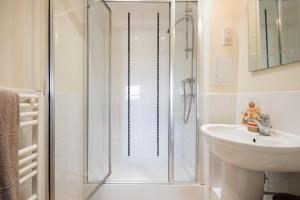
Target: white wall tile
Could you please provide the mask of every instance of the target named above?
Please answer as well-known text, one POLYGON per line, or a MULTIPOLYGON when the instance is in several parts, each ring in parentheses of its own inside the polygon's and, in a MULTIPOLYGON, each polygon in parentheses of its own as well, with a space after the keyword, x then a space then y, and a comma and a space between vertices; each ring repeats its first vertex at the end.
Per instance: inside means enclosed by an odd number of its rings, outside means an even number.
POLYGON ((274 129, 288 132, 293 134, 300 135, 300 128, 296 125, 300 123, 300 109, 298 103, 300 100, 300 91, 294 91, 292 92, 276 92, 254 93, 242 93, 237 95, 237 123, 240 124, 241 120, 240 114, 242 110, 244 110, 250 100, 254 100, 258 106, 262 107, 262 112, 270 114, 272 124, 274 129))
POLYGON ((300 91, 296 92, 292 92, 274 93, 270 94, 270 109, 271 121, 274 128, 283 131, 298 135, 300 136, 300 126, 299 128, 300 120, 300 108, 299 104, 300 100, 300 91))
MULTIPOLYGON (((151 174, 151 170, 146 169, 151 165, 156 165, 153 160, 157 159, 156 152, 156 127, 157 121, 156 112, 157 108, 156 89, 157 82, 156 71, 156 40, 157 12, 160 12, 160 33, 165 36, 165 40, 160 40, 160 105, 159 109, 160 113, 160 157, 167 161, 168 140, 167 138, 168 124, 168 110, 169 58, 169 44, 168 35, 166 31, 169 25, 169 8, 167 4, 165 6, 161 5, 151 4, 151 6, 140 3, 116 3, 110 2, 109 5, 112 10, 112 50, 113 54, 112 65, 112 137, 113 176, 112 181, 127 180, 123 178, 125 174, 128 179, 136 181, 147 181, 151 177, 157 180, 157 177, 166 178, 160 174, 151 174), (128 56, 127 52, 128 44, 127 22, 128 12, 131 12, 131 61, 130 82, 131 86, 130 109, 130 130, 131 138, 130 143, 131 157, 127 156, 128 146, 128 101, 127 97, 128 77, 128 56), (128 177, 126 169, 130 171, 136 170, 132 177, 128 177), (146 161, 145 158, 152 158, 153 163, 146 161), (143 173, 139 172, 139 168, 144 169, 143 173), (123 166, 128 166, 123 168, 116 165, 123 166)), ((160 170, 166 173, 164 166, 160 170)), ((163 164, 167 167, 167 162, 163 164)))

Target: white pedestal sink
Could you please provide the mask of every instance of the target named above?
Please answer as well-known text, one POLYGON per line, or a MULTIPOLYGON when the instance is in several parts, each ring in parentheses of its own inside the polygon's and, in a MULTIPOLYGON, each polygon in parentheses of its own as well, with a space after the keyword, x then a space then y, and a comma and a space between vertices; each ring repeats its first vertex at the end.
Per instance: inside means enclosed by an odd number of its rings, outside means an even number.
POLYGON ((203 133, 211 151, 222 160, 222 173, 221 177, 222 181, 222 200, 260 200, 263 198, 264 174, 265 171, 272 172, 300 172, 300 137, 280 131, 272 131, 271 136, 262 136, 257 133, 249 132, 246 127, 235 125, 211 124, 201 126, 201 129, 203 133))

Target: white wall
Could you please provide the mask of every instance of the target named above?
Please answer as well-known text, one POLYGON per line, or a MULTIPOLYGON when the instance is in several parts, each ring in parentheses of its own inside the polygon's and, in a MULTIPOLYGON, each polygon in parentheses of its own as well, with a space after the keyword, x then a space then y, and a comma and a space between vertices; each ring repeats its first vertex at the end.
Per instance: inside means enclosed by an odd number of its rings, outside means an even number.
POLYGON ((209 3, 207 14, 209 17, 204 21, 204 25, 208 30, 208 36, 205 37, 209 39, 208 45, 206 44, 204 53, 208 55, 203 59, 208 59, 208 62, 204 66, 210 78, 206 80, 207 88, 207 92, 245 92, 268 91, 287 91, 300 90, 300 83, 299 78, 300 70, 300 66, 299 62, 272 68, 255 72, 249 72, 248 65, 248 19, 247 12, 248 14, 247 0, 230 0, 226 1, 214 0, 209 3), (215 69, 215 57, 220 54, 230 56, 233 60, 236 67, 237 81, 236 85, 220 85, 215 83, 216 72, 215 69), (222 36, 224 27, 230 27, 233 31, 233 46, 222 46, 222 36))
MULTIPOLYGON (((37 1, 33 0, 24 1, 10 0, 1 0, 0 3, 0 87, 9 88, 21 93, 34 93, 39 94, 39 125, 38 130, 42 140, 39 143, 39 156, 42 156, 39 170, 39 176, 38 180, 42 181, 39 186, 39 198, 44 199, 45 191, 47 188, 48 173, 46 172, 48 155, 47 149, 48 133, 45 126, 47 117, 45 104, 47 101, 47 96, 44 96, 44 87, 48 58, 48 23, 48 0, 42 0, 37 1), (41 92, 36 93, 37 90, 41 92)), ((32 136, 38 133, 31 127, 23 128, 20 137, 20 148, 26 147, 32 144, 32 136)), ((20 200, 27 199, 32 193, 32 181, 30 180, 20 186, 20 200)), ((26 108, 25 111, 31 111, 31 109, 26 108)))
POLYGON ((205 51, 209 51, 208 56, 209 61, 207 66, 208 70, 209 77, 208 82, 208 92, 237 92, 237 87, 236 83, 230 85, 226 85, 216 84, 216 61, 217 55, 224 55, 228 56, 232 59, 234 68, 236 71, 238 67, 239 51, 239 20, 240 12, 236 9, 240 7, 241 1, 239 0, 229 0, 225 1, 221 0, 210 0, 209 17, 208 22, 204 21, 204 23, 209 23, 209 43, 205 49, 205 51), (233 41, 232 45, 228 46, 223 46, 223 38, 224 28, 231 28, 233 35, 233 41))
POLYGON ((0 2, 0 28, 1 26, 0 39, 0 86, 4 87, 13 88, 24 89, 43 90, 46 73, 48 54, 47 56, 48 48, 48 34, 47 30, 48 26, 48 1, 44 0, 40 1, 28 0, 30 1, 4 0, 0 2))

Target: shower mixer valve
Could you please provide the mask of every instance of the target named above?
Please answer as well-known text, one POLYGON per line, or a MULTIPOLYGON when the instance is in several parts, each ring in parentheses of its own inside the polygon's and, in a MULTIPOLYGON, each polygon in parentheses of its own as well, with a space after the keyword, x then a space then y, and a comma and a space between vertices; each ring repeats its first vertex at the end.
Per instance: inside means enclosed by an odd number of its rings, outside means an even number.
POLYGON ((192 48, 185 48, 185 50, 183 51, 188 52, 192 52, 193 51, 192 48))

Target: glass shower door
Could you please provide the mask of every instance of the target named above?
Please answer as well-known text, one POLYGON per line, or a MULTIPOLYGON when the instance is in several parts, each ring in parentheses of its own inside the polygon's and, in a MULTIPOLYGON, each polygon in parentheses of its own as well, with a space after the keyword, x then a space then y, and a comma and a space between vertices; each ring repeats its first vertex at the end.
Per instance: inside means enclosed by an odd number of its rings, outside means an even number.
POLYGON ((50 179, 51 183, 50 194, 50 200, 64 200, 68 199, 79 200, 86 199, 87 196, 91 196, 98 187, 110 175, 110 53, 110 10, 106 3, 101 1, 70 1, 52 0, 50 5, 51 13, 50 34, 51 32, 50 42, 51 46, 50 53, 50 66, 49 70, 50 92, 50 179))
POLYGON ((111 170, 110 157, 110 56, 111 24, 111 13, 110 9, 104 1, 91 1, 88 3, 87 16, 87 60, 88 58, 86 87, 87 91, 87 116, 86 120, 87 140, 87 183, 93 183, 102 184, 110 174, 111 170))
POLYGON ((187 1, 184 2, 176 1, 175 16, 175 30, 173 75, 171 78, 173 79, 173 87, 175 92, 173 94, 174 130, 174 182, 192 182, 197 181, 198 166, 199 158, 199 139, 197 133, 197 76, 197 6, 198 6, 197 2, 187 1))
POLYGON ((85 133, 84 126, 84 104, 84 73, 85 66, 84 62, 85 58, 84 49, 85 40, 84 35, 84 27, 85 23, 84 18, 85 2, 81 1, 71 1, 51 0, 50 33, 50 57, 49 80, 50 84, 49 88, 50 102, 50 179, 50 200, 65 200, 69 199, 76 200, 83 200, 85 194, 83 181, 84 173, 83 141, 85 133))

